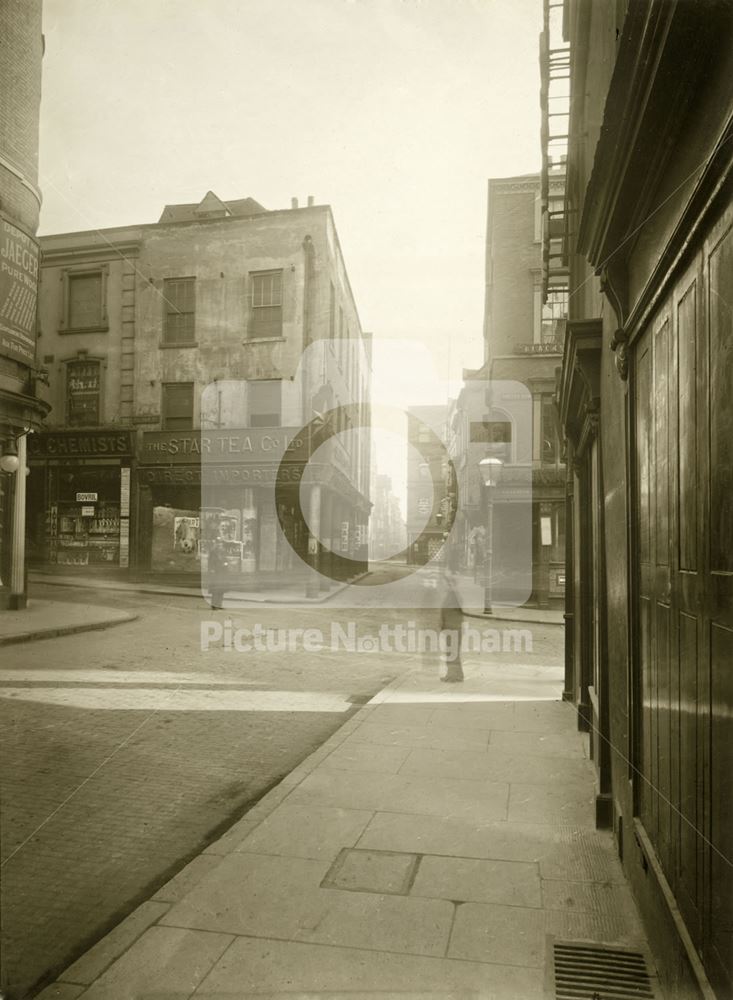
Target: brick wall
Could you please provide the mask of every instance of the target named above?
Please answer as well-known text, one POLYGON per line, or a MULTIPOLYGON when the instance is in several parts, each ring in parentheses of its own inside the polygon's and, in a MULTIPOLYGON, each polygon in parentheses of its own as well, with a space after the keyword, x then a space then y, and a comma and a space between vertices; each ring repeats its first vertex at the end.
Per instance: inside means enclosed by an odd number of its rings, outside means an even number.
POLYGON ((38 199, 28 187, 23 184, 21 177, 36 189, 38 182, 38 144, 42 49, 41 0, 0 0, 0 117, 0 208, 27 229, 36 232, 40 205, 38 199))

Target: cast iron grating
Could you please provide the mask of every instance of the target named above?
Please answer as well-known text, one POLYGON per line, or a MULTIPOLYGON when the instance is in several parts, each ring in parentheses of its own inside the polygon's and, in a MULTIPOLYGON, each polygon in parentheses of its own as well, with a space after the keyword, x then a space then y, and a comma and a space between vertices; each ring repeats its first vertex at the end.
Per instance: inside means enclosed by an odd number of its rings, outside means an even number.
POLYGON ((556 1000, 656 1000, 657 995, 653 981, 648 972, 644 955, 638 952, 614 948, 605 945, 554 942, 554 983, 556 1000))

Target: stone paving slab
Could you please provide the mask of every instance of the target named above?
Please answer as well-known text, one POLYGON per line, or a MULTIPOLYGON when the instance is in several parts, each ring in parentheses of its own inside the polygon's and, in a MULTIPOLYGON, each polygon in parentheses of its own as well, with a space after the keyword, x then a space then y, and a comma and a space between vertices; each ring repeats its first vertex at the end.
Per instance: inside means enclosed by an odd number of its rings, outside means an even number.
POLYGON ((511 906, 542 907, 542 897, 538 866, 534 863, 453 857, 423 856, 411 890, 411 894, 463 902, 501 903, 511 906))
POLYGON ((342 805, 347 808, 411 812, 428 815, 451 815, 479 821, 506 820, 509 785, 505 782, 475 781, 450 778, 364 773, 350 773, 322 768, 308 776, 291 795, 291 801, 300 804, 342 805))
POLYGON ((442 955, 445 951, 453 918, 453 905, 446 901, 324 889, 320 885, 329 870, 330 864, 303 859, 239 854, 226 859, 191 891, 186 898, 173 906, 160 922, 168 926, 197 928, 239 935, 310 941, 420 954, 442 955))
POLYGON ((168 911, 167 903, 149 901, 140 906, 99 942, 78 960, 66 969, 60 979, 74 984, 89 985, 104 973, 109 966, 118 958, 151 926, 168 911))
POLYGON ((564 788, 569 784, 581 782, 586 789, 588 780, 593 780, 593 769, 590 761, 583 758, 576 759, 535 755, 518 751, 507 751, 489 746, 483 751, 470 751, 458 749, 414 749, 399 768, 400 774, 433 775, 442 777, 496 781, 506 781, 507 775, 511 776, 512 782, 531 784, 559 784, 564 788))
POLYGON ((345 847, 353 847, 371 819, 373 812, 365 810, 355 810, 327 807, 313 807, 284 803, 276 812, 268 817, 236 847, 237 851, 289 856, 317 860, 331 860, 345 847))
POLYGON ((84 1000, 151 1000, 155 997, 167 1000, 187 1000, 231 944, 232 936, 169 927, 153 926, 145 933, 142 938, 82 994, 84 1000))
POLYGON ((238 938, 198 989, 197 994, 210 1000, 246 996, 257 992, 278 993, 295 989, 321 994, 350 993, 355 986, 360 991, 377 992, 381 995, 463 991, 475 992, 485 1000, 541 1000, 543 993, 542 975, 537 970, 470 962, 371 951, 366 949, 327 947, 290 942, 238 938))

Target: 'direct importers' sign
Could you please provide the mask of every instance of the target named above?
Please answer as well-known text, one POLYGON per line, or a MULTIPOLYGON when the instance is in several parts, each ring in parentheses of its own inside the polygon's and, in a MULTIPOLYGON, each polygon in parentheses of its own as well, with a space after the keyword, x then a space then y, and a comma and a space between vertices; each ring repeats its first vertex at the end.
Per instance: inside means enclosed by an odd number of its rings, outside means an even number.
POLYGON ((0 215, 0 355, 31 366, 35 359, 35 332, 39 258, 39 245, 28 235, 4 217, 0 215))

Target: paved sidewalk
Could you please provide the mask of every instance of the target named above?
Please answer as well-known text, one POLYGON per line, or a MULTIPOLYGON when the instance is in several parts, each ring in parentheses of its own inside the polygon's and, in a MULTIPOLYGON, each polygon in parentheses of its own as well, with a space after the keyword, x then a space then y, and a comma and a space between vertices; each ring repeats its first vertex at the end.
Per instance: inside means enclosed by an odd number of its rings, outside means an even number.
POLYGON ((10 644, 105 628, 135 620, 137 615, 105 607, 88 604, 70 603, 36 599, 31 598, 28 602, 27 608, 19 611, 4 611, 0 613, 0 646, 10 644))
POLYGON ((548 938, 605 942, 646 951, 644 936, 609 834, 593 829, 593 767, 587 756, 587 738, 576 731, 574 709, 556 699, 561 670, 552 667, 538 680, 534 669, 520 663, 472 667, 464 684, 442 684, 424 670, 409 674, 384 690, 236 824, 41 994, 42 1000, 189 1000, 192 996, 220 1000, 252 996, 409 997, 539 1000, 544 994, 548 938))
MULTIPOLYGON (((97 577, 66 576, 36 571, 29 573, 29 581, 63 587, 157 594, 205 599, 201 586, 180 586, 164 582, 111 580, 97 577)), ((226 591, 225 607, 249 603, 262 604, 318 604, 327 601, 349 585, 345 582, 316 597, 304 597, 304 585, 288 589, 268 590, 226 591)))

